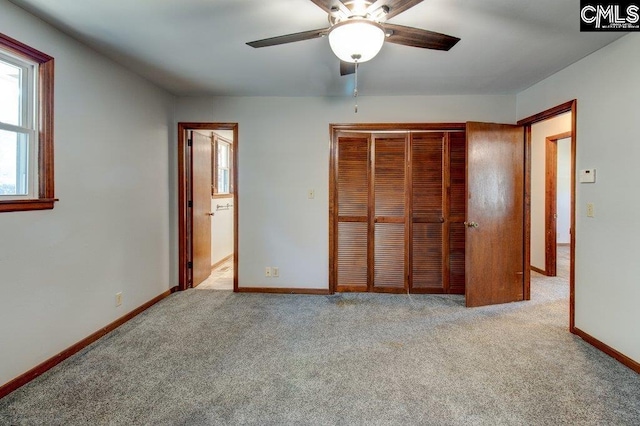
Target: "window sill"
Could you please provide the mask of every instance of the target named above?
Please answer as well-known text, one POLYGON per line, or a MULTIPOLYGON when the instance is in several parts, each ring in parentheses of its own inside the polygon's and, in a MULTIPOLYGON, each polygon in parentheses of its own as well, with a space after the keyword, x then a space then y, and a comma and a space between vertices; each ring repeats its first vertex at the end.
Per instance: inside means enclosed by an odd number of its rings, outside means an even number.
POLYGON ((233 197, 233 193, 227 193, 223 194, 214 194, 212 195, 212 199, 221 198, 231 198, 233 197))
POLYGON ((10 200, 0 201, 0 213, 3 212, 29 211, 36 210, 46 210, 54 208, 54 203, 60 200, 51 198, 50 198, 39 198, 41 199, 18 200, 10 200))

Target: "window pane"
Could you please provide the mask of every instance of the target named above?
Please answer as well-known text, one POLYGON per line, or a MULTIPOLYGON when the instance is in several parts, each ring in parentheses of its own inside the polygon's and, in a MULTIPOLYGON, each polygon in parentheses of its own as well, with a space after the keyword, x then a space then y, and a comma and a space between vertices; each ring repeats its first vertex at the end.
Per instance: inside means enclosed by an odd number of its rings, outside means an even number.
POLYGON ((219 168, 218 171, 218 193, 229 193, 229 170, 227 169, 223 169, 219 168))
POLYGON ((8 124, 17 125, 22 125, 21 120, 21 84, 23 69, 0 60, 0 100, 0 121, 8 124))
POLYGON ((27 195, 28 191, 28 136, 24 134, 2 130, 0 130, 0 195, 27 195))
POLYGON ((228 168, 229 166, 229 144, 221 142, 219 142, 218 145, 218 167, 224 168, 228 168))

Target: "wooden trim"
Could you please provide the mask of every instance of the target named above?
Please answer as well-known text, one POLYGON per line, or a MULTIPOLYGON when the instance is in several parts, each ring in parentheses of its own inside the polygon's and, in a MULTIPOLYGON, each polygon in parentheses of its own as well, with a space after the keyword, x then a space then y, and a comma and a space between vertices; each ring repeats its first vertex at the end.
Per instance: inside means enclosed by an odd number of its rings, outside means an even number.
POLYGON ((0 201, 0 212, 30 211, 35 210, 45 210, 54 208, 54 203, 59 200, 54 198, 52 199, 41 198, 39 199, 15 200, 0 201))
POLYGON ((545 141, 545 225, 544 229, 545 235, 545 275, 553 277, 556 276, 556 261, 557 253, 556 248, 557 234, 556 230, 557 206, 557 140, 547 137, 545 141))
POLYGON ((232 159, 233 167, 232 173, 233 177, 233 192, 229 195, 225 194, 225 198, 233 198, 234 231, 234 264, 233 268, 234 278, 234 291, 238 292, 238 266, 239 226, 238 222, 239 212, 238 192, 239 188, 238 181, 238 123, 230 123, 178 122, 178 202, 179 214, 178 218, 179 238, 179 286, 180 292, 190 287, 190 271, 187 267, 191 254, 190 244, 192 231, 187 203, 190 190, 188 176, 190 172, 189 167, 191 151, 185 142, 185 138, 187 130, 232 130, 234 137, 234 154, 232 159))
POLYGON ((329 281, 329 291, 332 295, 336 291, 337 277, 337 253, 338 249, 337 244, 337 224, 338 220, 337 215, 337 175, 338 171, 337 162, 337 132, 334 132, 331 126, 329 128, 330 143, 329 164, 329 183, 328 187, 329 191, 329 243, 328 245, 329 273, 328 277, 329 281))
POLYGON ((292 294, 315 295, 330 295, 331 291, 328 289, 316 289, 294 288, 279 288, 257 287, 239 287, 236 291, 240 293, 257 293, 280 294, 292 294))
MULTIPOLYGON (((330 293, 351 291, 388 292, 398 292, 393 288, 374 288, 375 223, 405 223, 405 288, 399 292, 412 291, 412 228, 414 223, 442 223, 447 227, 447 219, 443 216, 429 216, 411 217, 412 191, 412 181, 411 160, 407 162, 405 173, 405 214, 403 219, 393 217, 383 217, 375 218, 375 193, 374 178, 375 145, 373 138, 390 134, 407 133, 405 142, 406 158, 410 160, 412 153, 412 140, 409 136, 409 132, 457 132, 466 130, 466 123, 358 123, 356 124, 330 124, 329 189, 329 285, 330 293), (361 134, 367 133, 369 139, 368 160, 369 200, 367 217, 338 217, 337 205, 338 147, 338 136, 349 134, 361 134), (343 222, 367 222, 367 288, 356 286, 337 286, 337 227, 338 221, 343 222)), ((443 254, 443 282, 448 282, 448 252, 443 254)), ((443 180, 443 203, 447 202, 448 180, 445 176, 443 180)), ((449 222, 457 219, 450 216, 449 222)), ((465 217, 460 217, 460 223, 465 217)))
POLYGON ((627 356, 585 332, 579 329, 574 326, 571 332, 576 335, 589 344, 608 355, 612 357, 627 367, 640 374, 640 362, 635 361, 627 356))
POLYGON ((39 120, 38 127, 38 198, 27 200, 9 200, 0 202, 0 212, 8 212, 53 209, 56 201, 54 186, 54 76, 55 62, 53 57, 30 47, 6 35, 0 34, 0 47, 28 60, 38 63, 38 116, 39 120))
POLYGON ((167 297, 178 290, 177 285, 159 295, 130 312, 73 345, 28 371, 0 387, 0 399, 24 385, 28 383, 55 366, 117 328, 155 304, 167 297))
POLYGON ((211 268, 212 270, 218 267, 229 260, 229 259, 233 257, 233 253, 232 253, 221 260, 212 265, 211 268))
MULTIPOLYGON (((577 100, 574 99, 542 112, 518 121, 517 124, 527 126, 529 133, 531 125, 537 122, 545 120, 567 112, 571 112, 571 210, 570 219, 571 223, 570 248, 570 275, 569 282, 570 286, 569 315, 569 330, 574 333, 575 325, 575 274, 576 214, 576 157, 577 135, 577 100)), ((526 285, 525 292, 530 291, 530 285, 526 285)), ((529 216, 528 226, 530 232, 530 218, 529 216)), ((530 190, 530 180, 527 188, 530 190)))
POLYGON ((576 222, 576 194, 577 190, 576 183, 576 169, 577 125, 577 101, 573 100, 571 104, 571 111, 572 115, 571 124, 571 186, 570 241, 570 326, 570 331, 575 330, 575 264, 576 240, 575 236, 576 222))
MULTIPOLYGON (((547 275, 547 273, 546 271, 531 265, 530 266, 530 270, 534 271, 543 275, 547 275)), ((530 300, 530 296, 529 295, 529 299, 525 299, 528 300, 530 300)))
POLYGON ((523 289, 523 300, 531 300, 531 288, 530 284, 531 276, 531 171, 532 167, 531 156, 531 126, 524 126, 525 136, 525 153, 524 176, 524 248, 524 266, 523 289))
POLYGON ((217 194, 212 194, 211 198, 214 199, 231 198, 233 197, 233 193, 225 193, 221 194, 219 193, 215 193, 217 194))
POLYGON ((332 134, 339 131, 349 131, 353 132, 364 131, 389 131, 397 133, 404 131, 438 131, 461 130, 466 130, 466 123, 350 123, 348 124, 331 124, 330 127, 332 134))
POLYGON ((374 135, 370 134, 368 138, 368 188, 369 192, 368 197, 368 224, 367 247, 367 291, 370 292, 374 290, 375 268, 375 156, 376 144, 374 135))
POLYGON ((545 139, 545 271, 545 275, 553 277, 557 275, 557 229, 557 140, 568 138, 572 136, 571 131, 567 131, 556 135, 550 136, 545 139))
POLYGON ((543 121, 547 119, 552 118, 558 115, 571 111, 577 100, 572 100, 534 115, 520 120, 517 123, 517 125, 531 125, 537 122, 543 121))

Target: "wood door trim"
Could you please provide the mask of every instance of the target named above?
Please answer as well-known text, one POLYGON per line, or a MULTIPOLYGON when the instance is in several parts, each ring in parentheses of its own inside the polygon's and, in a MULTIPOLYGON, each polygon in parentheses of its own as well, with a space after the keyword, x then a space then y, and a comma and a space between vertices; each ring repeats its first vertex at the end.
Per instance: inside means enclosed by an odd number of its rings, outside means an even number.
POLYGON ((549 119, 561 114, 572 111, 577 101, 576 100, 572 100, 562 104, 539 113, 525 118, 518 121, 516 125, 531 125, 535 123, 549 119))
POLYGON ((179 245, 178 261, 179 279, 178 290, 182 291, 189 288, 190 269, 186 266, 191 260, 191 234, 188 201, 190 180, 188 179, 190 158, 191 153, 185 137, 188 130, 232 130, 234 137, 234 153, 232 161, 233 165, 233 177, 234 185, 232 194, 234 209, 234 254, 234 267, 234 292, 238 292, 238 231, 239 227, 238 220, 239 215, 238 190, 238 123, 183 122, 178 122, 178 221, 179 245))
MULTIPOLYGON (((571 230, 570 241, 570 274, 569 328, 570 332, 576 334, 575 321, 575 260, 576 230, 576 158, 577 132, 577 101, 575 99, 518 121, 517 124, 527 126, 529 136, 527 139, 530 144, 530 129, 532 124, 554 117, 567 112, 571 112, 571 203, 570 226, 571 230)), ((525 289, 525 294, 530 294, 530 281, 526 278, 530 276, 530 262, 526 262, 527 269, 525 272, 525 281, 528 285, 525 289)), ((527 208, 525 222, 530 233, 530 209, 527 208)), ((527 178, 529 191, 530 189, 530 167, 527 178)), ((530 245, 525 245, 525 254, 530 251, 530 245)), ((527 162, 530 162, 530 153, 527 162)), ((530 257, 530 253, 525 255, 530 257)))
POLYGON ((556 262, 557 252, 555 243, 557 239, 555 222, 556 223, 555 217, 557 213, 557 141, 547 137, 545 141, 545 237, 545 276, 556 277, 556 262))
POLYGON ((571 131, 550 136, 545 139, 545 270, 544 274, 553 277, 557 275, 557 231, 556 229, 557 223, 557 144, 558 140, 572 137, 571 131))
MULTIPOLYGON (((367 291, 373 290, 374 265, 372 261, 374 254, 375 224, 373 206, 375 206, 375 195, 373 161, 375 150, 373 143, 373 134, 377 132, 402 133, 426 131, 457 132, 466 131, 466 123, 354 123, 350 124, 329 124, 330 144, 329 165, 329 291, 332 295, 337 291, 363 291, 358 289, 346 286, 338 286, 338 255, 338 223, 346 217, 338 217, 337 194, 338 172, 338 137, 360 135, 364 132, 369 133, 368 166, 369 193, 367 226, 367 256, 368 260, 367 271, 367 291)), ((408 208, 405 212, 408 224, 405 228, 405 246, 411 246, 410 235, 413 223, 427 222, 442 223, 446 221, 445 217, 431 218, 412 218, 408 208)), ((410 262, 405 261, 406 272, 405 277, 407 281, 404 291, 411 281, 411 266, 410 262)), ((406 185, 410 185, 411 169, 405 169, 405 179, 406 185)), ((411 199, 411 186, 406 191, 406 195, 411 199)), ((355 222, 362 221, 353 217, 347 218, 355 222)), ((405 254, 409 255, 409 250, 405 250, 405 254)), ((405 155, 411 155, 410 150, 405 155)))
POLYGON ((330 124, 330 131, 332 135, 336 132, 357 132, 368 131, 372 132, 381 131, 390 131, 395 133, 411 131, 464 131, 466 128, 466 123, 353 123, 349 124, 330 124))

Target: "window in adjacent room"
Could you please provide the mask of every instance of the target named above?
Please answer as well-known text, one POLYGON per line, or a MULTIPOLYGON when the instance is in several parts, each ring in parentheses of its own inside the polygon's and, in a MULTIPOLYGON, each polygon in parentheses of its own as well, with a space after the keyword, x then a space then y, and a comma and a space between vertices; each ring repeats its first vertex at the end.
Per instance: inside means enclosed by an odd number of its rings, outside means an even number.
POLYGON ((214 134, 212 151, 213 157, 213 171, 212 175, 213 187, 212 195, 215 196, 229 195, 233 192, 232 171, 233 146, 231 141, 214 134))
POLYGON ((53 180, 53 60, 54 59, 0 33, 0 212, 45 209, 53 208, 54 199, 53 180))

